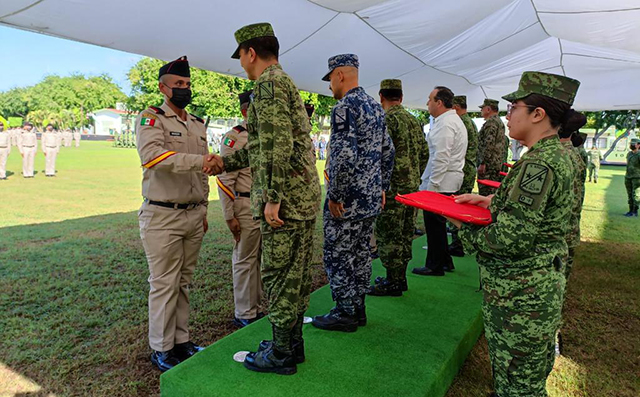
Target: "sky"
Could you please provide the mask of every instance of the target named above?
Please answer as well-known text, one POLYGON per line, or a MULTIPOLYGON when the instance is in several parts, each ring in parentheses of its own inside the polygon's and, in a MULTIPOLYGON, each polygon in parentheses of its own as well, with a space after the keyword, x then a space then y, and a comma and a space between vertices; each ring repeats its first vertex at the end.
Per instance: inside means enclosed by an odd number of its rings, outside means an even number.
POLYGON ((130 86, 127 79, 127 71, 142 57, 138 55, 44 35, 20 30, 0 25, 0 47, 2 51, 0 62, 0 92, 14 88, 34 85, 41 81, 46 75, 55 74, 62 76, 67 76, 73 73, 81 73, 87 75, 108 74, 126 95, 130 93, 130 86))

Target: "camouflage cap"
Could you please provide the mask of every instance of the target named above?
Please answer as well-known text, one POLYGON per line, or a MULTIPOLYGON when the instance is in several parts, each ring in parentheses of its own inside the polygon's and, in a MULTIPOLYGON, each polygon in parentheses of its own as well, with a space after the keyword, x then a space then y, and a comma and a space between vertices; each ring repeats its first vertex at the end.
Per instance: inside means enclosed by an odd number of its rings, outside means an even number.
POLYGON ((237 30, 234 34, 238 46, 234 53, 232 54, 231 58, 235 59, 239 59, 239 54, 240 44, 252 39, 259 37, 275 37, 275 34, 271 24, 265 22, 261 23, 258 23, 245 26, 237 30))
POLYGON ((358 56, 354 54, 339 54, 341 55, 336 55, 328 59, 328 71, 322 79, 324 81, 330 81, 329 76, 333 70, 339 67, 347 66, 351 66, 359 69, 359 63, 358 56))
POLYGON ((381 81, 380 86, 380 90, 388 89, 397 90, 402 90, 402 81, 398 79, 386 79, 381 81))
POLYGON ((483 104, 478 107, 481 108, 481 109, 486 106, 498 107, 499 101, 497 100, 486 98, 485 97, 483 104))
POLYGON ((466 106, 467 102, 466 101, 466 96, 462 95, 457 95, 459 96, 454 96, 453 101, 453 105, 466 106))
POLYGON ((580 84, 578 80, 559 75, 552 74, 541 72, 533 72, 529 71, 522 74, 517 91, 501 97, 509 102, 513 102, 517 100, 522 99, 532 94, 537 94, 549 97, 566 103, 572 106, 580 84))

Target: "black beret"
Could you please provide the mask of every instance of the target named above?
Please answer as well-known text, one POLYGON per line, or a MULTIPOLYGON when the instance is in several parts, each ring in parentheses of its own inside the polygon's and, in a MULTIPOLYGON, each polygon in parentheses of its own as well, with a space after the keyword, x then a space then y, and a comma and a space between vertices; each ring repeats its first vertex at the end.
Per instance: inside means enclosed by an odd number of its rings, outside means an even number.
POLYGON ((190 70, 188 61, 187 56, 183 56, 175 60, 166 64, 159 69, 159 78, 166 74, 170 74, 185 77, 190 77, 190 70))
POLYGON ((250 102, 250 98, 253 91, 254 90, 249 90, 244 92, 243 92, 238 95, 240 106, 241 106, 250 102))

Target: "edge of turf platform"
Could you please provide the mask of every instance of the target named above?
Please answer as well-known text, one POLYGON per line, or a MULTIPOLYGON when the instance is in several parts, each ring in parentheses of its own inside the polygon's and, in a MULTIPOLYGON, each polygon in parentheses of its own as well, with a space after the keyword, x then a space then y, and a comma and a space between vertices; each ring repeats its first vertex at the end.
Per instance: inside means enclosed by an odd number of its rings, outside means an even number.
MULTIPOLYGON (((476 263, 471 257, 455 258, 456 271, 443 277, 427 277, 410 274, 411 267, 423 266, 425 237, 414 240, 413 248, 414 256, 408 271, 409 291, 402 297, 367 297, 368 324, 354 333, 329 332, 316 329, 310 324, 305 325, 304 331, 307 361, 298 366, 298 373, 291 376, 257 373, 245 369, 242 364, 233 361, 233 354, 240 350, 255 351, 260 340, 270 338, 270 325, 265 318, 218 341, 190 359, 162 375, 160 381, 162 396, 238 396, 242 395, 279 396, 426 396, 440 397, 444 395, 482 332, 481 294, 478 290, 478 272, 476 263)), ((333 305, 329 288, 325 286, 312 294, 308 315, 325 314, 333 305)), ((373 277, 384 273, 380 261, 375 260, 373 277)))

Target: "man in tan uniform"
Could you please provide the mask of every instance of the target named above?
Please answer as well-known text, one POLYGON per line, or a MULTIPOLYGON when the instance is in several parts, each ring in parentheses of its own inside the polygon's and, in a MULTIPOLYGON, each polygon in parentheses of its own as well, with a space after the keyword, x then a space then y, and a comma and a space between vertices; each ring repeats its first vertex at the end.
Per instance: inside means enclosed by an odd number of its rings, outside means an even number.
POLYGON ((73 138, 75 141, 75 147, 80 147, 81 133, 79 129, 75 129, 73 133, 73 138))
POLYGON ((57 155, 60 149, 60 145, 59 134, 53 130, 53 126, 50 124, 46 126, 46 127, 44 132, 41 137, 41 144, 42 150, 45 156, 45 177, 55 177, 56 171, 55 164, 57 155))
POLYGON ((191 342, 188 328, 189 310, 189 289, 204 235, 208 228, 206 217, 209 191, 208 176, 202 172, 203 167, 216 168, 204 158, 208 153, 205 126, 203 120, 188 113, 183 109, 191 102, 191 86, 189 65, 185 56, 163 66, 159 72, 159 89, 166 99, 161 107, 149 107, 136 118, 136 130, 137 147, 143 168, 142 193, 144 201, 139 212, 140 233, 149 266, 149 342, 152 349, 151 361, 164 372, 203 349, 191 342))
MULTIPOLYGON (((247 167, 236 171, 221 173, 217 178, 220 200, 225 220, 236 242, 234 246, 232 259, 235 313, 234 323, 239 327, 243 327, 257 320, 263 316, 258 307, 263 293, 260 271, 261 243, 260 220, 254 220, 251 211, 251 205, 250 194, 252 181, 251 168, 247 167)), ((228 156, 243 148, 247 144, 248 134, 246 127, 247 110, 250 103, 251 90, 239 95, 240 105, 245 122, 228 131, 222 138, 220 153, 223 157, 228 156)))
POLYGON ((10 131, 5 131, 3 123, 0 123, 0 180, 6 180, 6 162, 11 150, 11 135, 10 131))
POLYGON ((65 147, 71 147, 71 145, 73 137, 72 132, 71 133, 70 129, 65 129, 62 133, 63 142, 65 147))
POLYGON ((18 147, 22 157, 23 157, 23 178, 34 178, 34 165, 35 155, 37 151, 37 136, 31 123, 25 123, 23 129, 22 134, 19 135, 18 143, 18 147))

